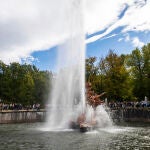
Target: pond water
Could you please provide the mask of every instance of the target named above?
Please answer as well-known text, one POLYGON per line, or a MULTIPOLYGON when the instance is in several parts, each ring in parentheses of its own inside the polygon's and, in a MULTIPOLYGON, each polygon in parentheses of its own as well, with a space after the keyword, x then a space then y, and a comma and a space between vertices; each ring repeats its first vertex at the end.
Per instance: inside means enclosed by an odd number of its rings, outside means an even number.
POLYGON ((141 150, 145 149, 149 150, 150 148, 150 125, 140 125, 134 124, 130 125, 124 124, 125 125, 116 126, 112 128, 103 128, 99 129, 89 132, 85 133, 81 133, 77 131, 70 130, 56 131, 47 131, 41 128, 42 125, 43 127, 43 123, 35 123, 33 124, 6 124, 0 125, 0 150, 80 150, 117 150, 115 149, 122 150, 141 150))

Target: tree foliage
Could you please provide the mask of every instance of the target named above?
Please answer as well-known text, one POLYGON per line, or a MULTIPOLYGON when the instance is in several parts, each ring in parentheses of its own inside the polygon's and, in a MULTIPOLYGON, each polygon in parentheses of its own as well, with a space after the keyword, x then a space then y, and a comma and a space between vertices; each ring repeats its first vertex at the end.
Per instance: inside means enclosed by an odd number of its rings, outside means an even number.
POLYGON ((132 52, 128 57, 128 59, 127 63, 130 68, 131 66, 131 74, 133 79, 134 91, 133 91, 137 98, 140 99, 141 99, 146 96, 149 97, 150 97, 150 44, 146 44, 148 45, 143 46, 141 50, 137 48, 134 50, 132 52))
POLYGON ((91 57, 87 59, 86 60, 86 81, 92 83, 92 88, 98 93, 107 92, 107 97, 112 100, 132 100, 136 99, 139 100, 143 100, 146 95, 149 99, 150 97, 150 44, 147 44, 141 48, 141 50, 137 48, 130 53, 132 54, 124 55, 118 55, 112 51, 110 50, 106 57, 99 60, 98 61, 96 57, 91 57))
MULTIPOLYGON (((107 99, 115 101, 132 100, 135 98, 141 101, 146 96, 150 99, 150 44, 147 44, 140 49, 136 48, 131 54, 125 55, 118 55, 110 50, 106 57, 98 59, 95 57, 91 57, 86 59, 86 82, 92 82, 92 88, 95 92, 99 94, 103 92, 107 92, 107 99)), ((0 99, 5 102, 16 103, 21 103, 25 105, 29 105, 35 103, 39 103, 43 104, 48 98, 51 84, 52 77, 52 73, 48 71, 41 71, 33 65, 29 65, 25 64, 21 65, 15 62, 7 65, 0 60, 0 99)))
POLYGON ((117 100, 126 100, 130 98, 131 98, 132 87, 131 86, 130 81, 129 74, 126 68, 125 69, 124 60, 125 60, 123 56, 119 56, 112 51, 109 51, 108 56, 107 54, 106 58, 102 59, 99 65, 104 76, 104 91, 108 92, 107 93, 107 96, 112 99, 117 100))
POLYGON ((40 71, 33 65, 29 65, 25 64, 21 65, 20 64, 15 62, 8 65, 4 64, 1 60, 0 62, 0 99, 4 101, 5 102, 17 103, 21 103, 25 105, 29 105, 35 103, 39 103, 43 104, 48 98, 48 94, 50 89, 50 80, 52 77, 52 73, 47 71, 40 71))

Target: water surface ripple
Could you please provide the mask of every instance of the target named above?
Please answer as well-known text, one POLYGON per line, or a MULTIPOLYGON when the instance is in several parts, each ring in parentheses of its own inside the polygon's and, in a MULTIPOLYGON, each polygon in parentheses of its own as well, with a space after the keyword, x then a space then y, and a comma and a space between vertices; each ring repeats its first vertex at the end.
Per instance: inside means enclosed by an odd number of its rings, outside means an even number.
POLYGON ((0 150, 80 150, 78 149, 85 150, 117 150, 115 149, 122 150, 133 150, 131 149, 137 150, 141 150, 145 149, 146 150, 150 149, 150 126, 139 126, 131 125, 127 127, 128 126, 119 126, 112 128, 106 128, 108 129, 103 128, 90 132, 85 133, 81 133, 77 131, 68 130, 51 132, 49 131, 45 131, 41 128, 42 124, 43 123, 37 123, 33 124, 10 124, 0 125, 0 150))

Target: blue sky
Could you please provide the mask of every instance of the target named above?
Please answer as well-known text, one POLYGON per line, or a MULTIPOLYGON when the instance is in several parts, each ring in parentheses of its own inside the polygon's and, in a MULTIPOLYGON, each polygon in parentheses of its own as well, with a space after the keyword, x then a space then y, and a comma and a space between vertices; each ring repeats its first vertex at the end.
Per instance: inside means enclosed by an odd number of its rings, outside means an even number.
MULTIPOLYGON (((108 36, 98 40, 92 43, 87 44, 86 47, 86 58, 93 56, 95 56, 99 59, 101 57, 105 57, 110 49, 117 53, 118 55, 123 54, 127 54, 132 53, 130 52, 136 48, 136 46, 129 40, 135 37, 138 37, 142 43, 146 44, 150 42, 150 32, 144 33, 146 32, 133 32, 133 31, 126 34, 125 35, 120 33, 120 29, 117 29, 117 30, 111 33, 110 35, 112 35, 116 34, 115 36, 111 37, 108 36), (129 36, 130 39, 126 40, 125 38, 127 38, 129 36), (118 40, 120 39, 121 41, 118 40)), ((32 55, 34 58, 38 58, 32 63, 34 64, 39 68, 42 70, 50 70, 55 72, 56 68, 57 60, 57 47, 53 47, 53 48, 43 51, 34 52, 32 55)), ((140 46, 139 48, 141 48, 140 46)), ((138 45, 137 46, 138 48, 138 45)))
POLYGON ((40 70, 49 70, 56 71, 57 47, 65 42, 72 34, 76 34, 82 29, 86 37, 85 41, 86 45, 86 56, 88 57, 92 56, 101 57, 106 55, 110 49, 114 50, 118 54, 127 54, 137 47, 140 48, 145 44, 150 43, 150 0, 93 0, 80 1, 74 0, 43 0, 45 1, 37 0, 7 0, 3 1, 0 1, 0 59, 7 64, 14 62, 35 64, 40 70))

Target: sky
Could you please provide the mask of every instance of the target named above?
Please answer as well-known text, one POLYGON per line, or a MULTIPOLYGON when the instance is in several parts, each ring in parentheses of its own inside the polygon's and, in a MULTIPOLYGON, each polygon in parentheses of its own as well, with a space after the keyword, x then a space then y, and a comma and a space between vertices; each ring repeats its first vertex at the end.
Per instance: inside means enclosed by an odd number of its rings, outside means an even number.
MULTIPOLYGON (((73 21, 73 17, 76 17, 76 21, 80 21, 82 25, 85 37, 86 53, 86 57, 95 56, 98 58, 106 56, 110 49, 119 54, 127 54, 137 47, 140 48, 145 44, 150 43, 150 0, 80 0, 12 0, 0 0, 0 60, 7 64, 12 63, 10 62, 28 63, 36 65, 41 70, 47 70, 56 71, 57 48, 62 44, 70 37, 70 34, 77 34, 75 33, 70 33, 71 26, 73 21)), ((75 21, 74 25, 76 25, 75 21)))

